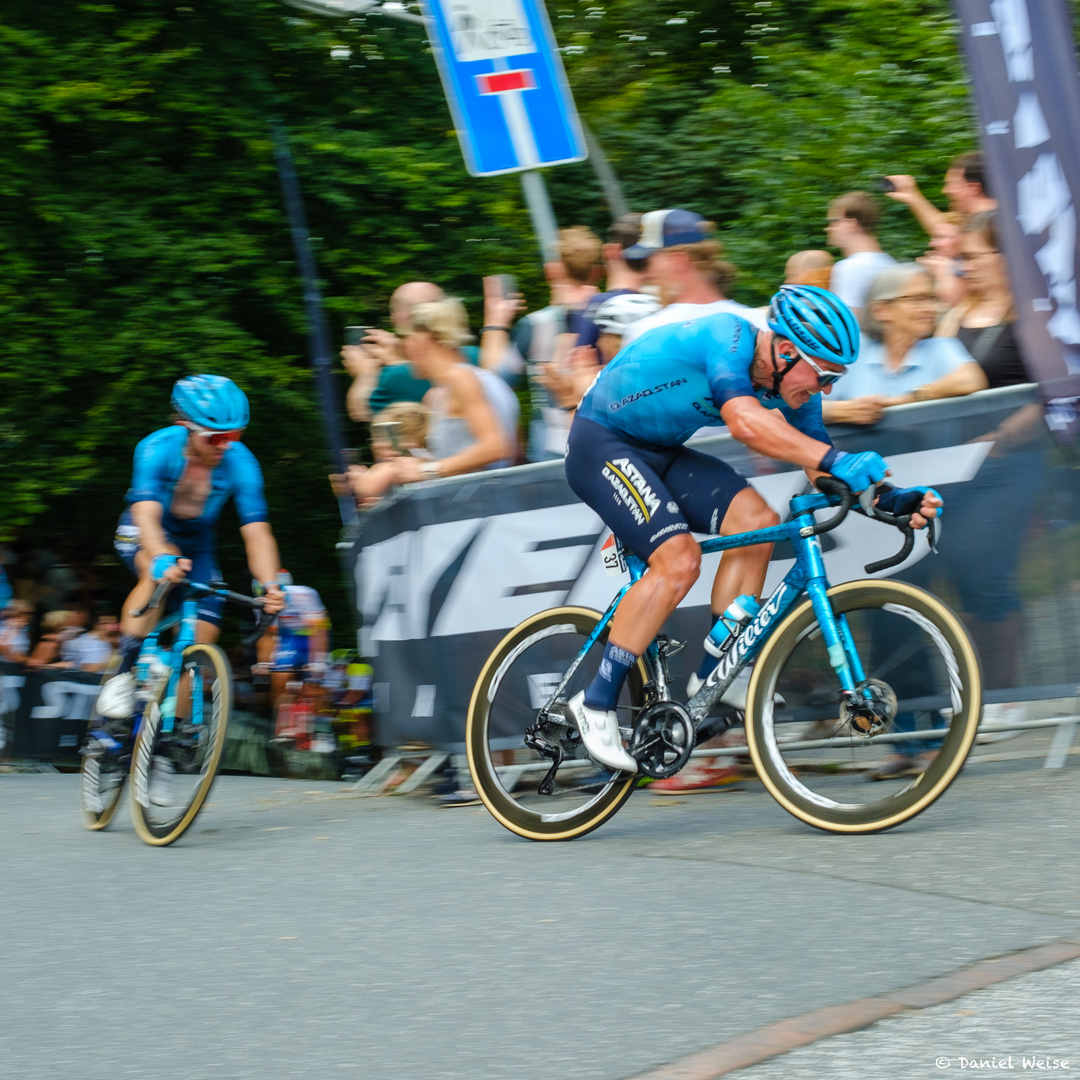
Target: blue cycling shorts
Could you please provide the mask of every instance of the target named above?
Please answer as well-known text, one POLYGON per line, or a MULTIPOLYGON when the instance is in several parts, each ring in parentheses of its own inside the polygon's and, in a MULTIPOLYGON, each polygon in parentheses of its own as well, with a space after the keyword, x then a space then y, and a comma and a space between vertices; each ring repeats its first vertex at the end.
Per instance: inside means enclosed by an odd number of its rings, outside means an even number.
POLYGON ((748 483, 727 463, 681 445, 666 449, 633 441, 596 423, 579 417, 572 423, 565 462, 566 476, 571 488, 633 552, 646 561, 663 542, 683 532, 718 534, 731 501, 748 483))
POLYGON ((272 670, 278 672, 296 671, 304 667, 309 661, 309 637, 284 633, 279 630, 277 644, 272 659, 272 670))
MULTIPOLYGON (((216 550, 216 535, 211 525, 200 524, 190 529, 165 531, 166 540, 178 548, 182 557, 192 560, 192 568, 188 575, 192 581, 204 583, 220 579, 216 550)), ((138 572, 134 557, 141 547, 140 529, 134 524, 129 510, 125 510, 119 519, 114 540, 114 547, 125 566, 137 577, 138 572)), ((220 627, 224 599, 204 596, 199 599, 199 619, 220 627)), ((180 594, 173 589, 166 606, 168 612, 176 609, 180 594)))

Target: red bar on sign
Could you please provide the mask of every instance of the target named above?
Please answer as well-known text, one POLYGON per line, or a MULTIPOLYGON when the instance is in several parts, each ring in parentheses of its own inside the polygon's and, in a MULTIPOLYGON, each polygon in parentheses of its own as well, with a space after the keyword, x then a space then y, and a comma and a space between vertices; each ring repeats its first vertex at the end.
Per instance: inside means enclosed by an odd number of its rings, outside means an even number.
POLYGON ((531 68, 509 71, 502 71, 476 75, 480 94, 492 94, 510 91, 530 89, 535 87, 535 82, 531 68))

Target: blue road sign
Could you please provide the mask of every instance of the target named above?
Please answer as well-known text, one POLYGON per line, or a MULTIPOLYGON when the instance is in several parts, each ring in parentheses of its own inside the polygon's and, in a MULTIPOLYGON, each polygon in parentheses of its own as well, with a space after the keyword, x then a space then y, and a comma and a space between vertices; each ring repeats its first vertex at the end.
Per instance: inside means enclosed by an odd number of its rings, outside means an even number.
POLYGON ((485 176, 583 160, 587 155, 585 142, 551 28, 542 0, 424 0, 430 39, 469 173, 485 176))

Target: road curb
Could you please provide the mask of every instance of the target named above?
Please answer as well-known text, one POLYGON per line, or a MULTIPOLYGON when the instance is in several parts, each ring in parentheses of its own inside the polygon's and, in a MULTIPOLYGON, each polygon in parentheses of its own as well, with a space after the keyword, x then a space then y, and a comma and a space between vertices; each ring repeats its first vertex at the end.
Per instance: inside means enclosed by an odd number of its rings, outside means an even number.
POLYGON ((646 1072, 634 1074, 629 1080, 713 1080, 822 1039, 866 1027, 886 1017, 912 1009, 928 1008, 1022 975, 1056 966, 1080 957, 1080 934, 986 960, 886 995, 869 997, 816 1010, 767 1025, 646 1072))

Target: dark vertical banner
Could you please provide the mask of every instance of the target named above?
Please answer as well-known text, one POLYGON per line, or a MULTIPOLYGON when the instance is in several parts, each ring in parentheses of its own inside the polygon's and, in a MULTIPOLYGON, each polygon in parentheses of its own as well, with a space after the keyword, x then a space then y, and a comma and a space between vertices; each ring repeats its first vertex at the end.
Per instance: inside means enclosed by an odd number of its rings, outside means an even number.
POLYGON ((991 192, 999 202, 1002 241, 1010 270, 1019 313, 1018 335, 1029 369, 1041 385, 1048 425, 1062 437, 1075 437, 1080 426, 1080 313, 1077 302, 1077 203, 1080 198, 1080 84, 1071 23, 1065 0, 954 0, 968 57, 991 192))

